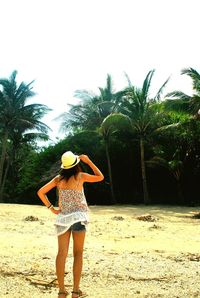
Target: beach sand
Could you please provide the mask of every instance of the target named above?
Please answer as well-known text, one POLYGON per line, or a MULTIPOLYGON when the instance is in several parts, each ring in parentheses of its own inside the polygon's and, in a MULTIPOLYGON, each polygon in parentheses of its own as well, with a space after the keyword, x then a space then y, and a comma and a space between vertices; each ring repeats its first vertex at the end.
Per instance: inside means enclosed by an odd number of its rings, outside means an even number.
MULTIPOLYGON (((84 254, 84 265, 81 283, 81 288, 88 293, 88 297, 94 298, 127 297, 178 297, 183 298, 200 297, 200 220, 192 217, 192 212, 195 208, 180 207, 146 206, 90 206, 90 223, 86 238, 84 254), (136 217, 145 214, 150 214, 149 221, 140 220, 136 217)), ((1 261, 0 274, 0 297, 14 297, 18 298, 27 297, 41 297, 56 298, 58 290, 55 282, 51 282, 55 279, 55 259, 57 251, 57 240, 54 229, 54 215, 46 207, 40 206, 8 204, 0 204, 0 222, 1 226, 0 235, 1 242, 0 247, 1 261)), ((72 247, 70 243, 70 249, 66 267, 66 275, 65 280, 69 290, 72 290, 72 247)))

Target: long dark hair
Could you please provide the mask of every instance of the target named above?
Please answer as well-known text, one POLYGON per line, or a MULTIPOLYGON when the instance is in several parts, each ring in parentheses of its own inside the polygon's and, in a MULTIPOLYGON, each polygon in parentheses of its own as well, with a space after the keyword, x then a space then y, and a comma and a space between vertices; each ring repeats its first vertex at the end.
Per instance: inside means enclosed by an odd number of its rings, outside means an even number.
POLYGON ((69 169, 61 169, 59 173, 60 175, 60 180, 64 180, 63 179, 67 180, 72 176, 73 176, 82 171, 82 169, 80 165, 81 164, 77 164, 77 165, 69 169))

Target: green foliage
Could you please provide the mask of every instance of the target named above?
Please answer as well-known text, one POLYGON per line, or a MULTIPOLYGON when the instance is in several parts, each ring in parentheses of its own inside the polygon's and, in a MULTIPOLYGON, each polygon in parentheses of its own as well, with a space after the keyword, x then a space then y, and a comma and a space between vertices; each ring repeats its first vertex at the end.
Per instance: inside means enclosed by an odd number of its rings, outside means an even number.
POLYGON ((193 115, 198 115, 198 113, 200 109, 200 75, 195 69, 191 68, 186 68, 182 70, 181 74, 185 75, 185 74, 189 76, 192 80, 192 84, 194 93, 193 95, 188 95, 178 90, 179 91, 174 91, 166 95, 168 99, 166 102, 166 106, 168 109, 172 109, 178 111, 182 111, 187 112, 193 115))
POLYGON ((100 133, 103 135, 104 139, 109 139, 110 136, 118 131, 124 132, 128 131, 131 132, 131 120, 127 116, 120 113, 113 113, 109 115, 108 115, 103 121, 100 128, 100 133))
POLYGON ((0 84, 1 88, 0 93, 0 126, 1 144, 0 167, 0 201, 2 200, 4 192, 5 185, 11 183, 14 190, 18 181, 19 159, 21 148, 24 144, 30 144, 39 138, 48 138, 47 134, 49 129, 47 125, 40 121, 43 116, 50 110, 47 106, 40 104, 27 104, 27 100, 36 94, 32 91, 32 82, 28 84, 21 82, 18 86, 16 79, 17 72, 15 70, 8 79, 6 78, 0 79, 0 84))
POLYGON ((124 92, 115 92, 113 89, 113 85, 111 76, 107 74, 106 86, 103 88, 99 87, 99 94, 95 94, 86 90, 77 90, 75 93, 75 97, 79 99, 79 104, 69 105, 69 111, 62 114, 56 119, 61 119, 61 130, 69 132, 69 128, 74 132, 82 130, 93 130, 98 129, 102 122, 104 118, 117 110, 121 98, 124 92))
POLYGON ((43 148, 39 153, 35 151, 31 151, 26 157, 21 164, 20 177, 17 189, 19 203, 23 198, 28 188, 30 191, 34 190, 34 194, 32 196, 32 203, 37 201, 37 197, 36 192, 39 187, 51 179, 59 173, 60 169, 60 158, 62 154, 66 151, 71 150, 79 154, 85 153, 92 157, 95 161, 102 154, 101 149, 100 138, 98 134, 94 132, 85 131, 78 134, 69 136, 65 140, 59 141, 56 145, 43 148))
MULTIPOLYGON (((200 125, 198 113, 200 99, 199 88, 200 75, 196 70, 189 68, 182 71, 183 75, 189 76, 193 83, 194 94, 191 96, 175 90, 164 99, 162 93, 169 79, 163 83, 155 96, 150 96, 151 82, 154 76, 155 70, 151 70, 145 78, 141 88, 133 85, 127 75, 128 85, 125 89, 115 92, 113 86, 112 78, 108 74, 105 87, 99 87, 98 95, 86 90, 76 90, 77 103, 69 106, 69 110, 60 117, 62 121, 61 125, 67 133, 65 138, 54 145, 38 149, 36 145, 36 139, 48 140, 48 127, 41 120, 44 114, 49 111, 48 107, 38 104, 27 105, 27 100, 34 95, 32 84, 16 83, 16 72, 13 73, 9 79, 0 79, 0 133, 1 137, 0 146, 3 158, 2 184, 4 188, 4 202, 12 202, 38 204, 40 203, 36 193, 39 187, 48 181, 60 171, 60 156, 69 149, 78 154, 88 154, 104 173, 105 181, 85 187, 87 197, 89 204, 110 204, 114 202, 123 203, 143 203, 143 191, 149 192, 152 203, 171 203, 190 204, 194 201, 200 204, 198 187, 200 176, 200 125)), ((56 193, 50 194, 52 202, 56 202, 56 193)), ((91 171, 86 166, 84 170, 91 171)))

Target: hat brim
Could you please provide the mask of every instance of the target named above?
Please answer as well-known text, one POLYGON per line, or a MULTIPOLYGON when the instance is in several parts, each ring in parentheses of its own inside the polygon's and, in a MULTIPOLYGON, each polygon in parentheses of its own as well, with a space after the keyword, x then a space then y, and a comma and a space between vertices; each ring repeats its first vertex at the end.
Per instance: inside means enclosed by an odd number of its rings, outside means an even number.
POLYGON ((80 161, 80 159, 78 155, 76 157, 76 162, 73 164, 69 166, 65 166, 62 164, 61 163, 61 168, 64 169, 68 169, 72 168, 77 165, 80 161))

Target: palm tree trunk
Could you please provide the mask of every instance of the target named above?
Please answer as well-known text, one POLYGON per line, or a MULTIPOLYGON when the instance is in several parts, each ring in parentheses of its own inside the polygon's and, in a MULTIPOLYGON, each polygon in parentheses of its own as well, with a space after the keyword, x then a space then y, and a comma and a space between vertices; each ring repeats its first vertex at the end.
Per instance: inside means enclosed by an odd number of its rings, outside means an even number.
POLYGON ((108 167, 109 180, 110 184, 111 196, 111 200, 112 204, 116 204, 117 203, 114 192, 113 184, 112 173, 111 164, 109 151, 108 147, 108 143, 109 142, 105 141, 105 145, 106 155, 108 167))
POLYGON ((6 156, 7 142, 8 135, 8 131, 6 131, 2 140, 2 150, 0 160, 0 202, 2 202, 2 196, 3 192, 2 188, 3 184, 3 174, 4 164, 6 156))
POLYGON ((141 168, 142 178, 143 192, 144 204, 149 204, 150 202, 148 191, 147 185, 146 172, 145 164, 144 153, 144 142, 143 138, 140 138, 140 146, 141 162, 141 168))
POLYGON ((182 190, 181 182, 180 177, 177 179, 176 178, 177 184, 177 191, 179 205, 180 203, 181 205, 184 204, 184 198, 182 190))
POLYGON ((2 178, 2 182, 0 190, 0 196, 1 200, 0 201, 3 201, 3 197, 5 184, 8 172, 9 166, 9 162, 7 162, 3 177, 2 178))
POLYGON ((177 187, 177 191, 178 203, 182 205, 183 203, 184 205, 184 198, 182 190, 181 179, 181 170, 179 169, 174 170, 176 171, 172 171, 173 175, 175 178, 177 187))

